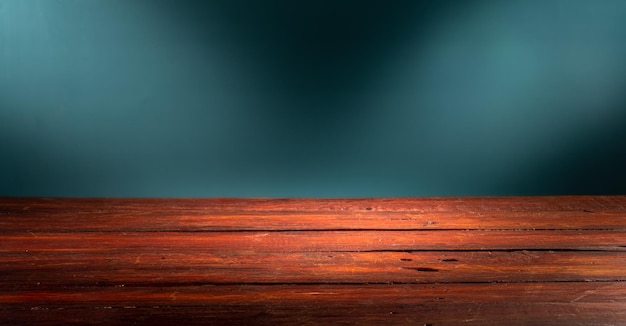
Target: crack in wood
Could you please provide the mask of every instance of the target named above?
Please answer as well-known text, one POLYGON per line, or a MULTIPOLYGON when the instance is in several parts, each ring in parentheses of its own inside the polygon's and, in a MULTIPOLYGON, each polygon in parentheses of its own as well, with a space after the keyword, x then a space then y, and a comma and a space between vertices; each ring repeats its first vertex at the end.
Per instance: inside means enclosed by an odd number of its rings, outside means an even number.
POLYGON ((439 272, 439 269, 426 267, 402 267, 402 269, 413 270, 421 272, 439 272))

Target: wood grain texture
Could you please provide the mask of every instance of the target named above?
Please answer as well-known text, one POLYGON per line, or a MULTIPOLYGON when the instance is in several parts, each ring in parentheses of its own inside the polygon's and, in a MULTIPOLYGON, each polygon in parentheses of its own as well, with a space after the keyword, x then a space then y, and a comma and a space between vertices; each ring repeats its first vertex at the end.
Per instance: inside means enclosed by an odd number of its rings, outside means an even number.
POLYGON ((0 302, 6 308, 0 311, 0 318, 8 322, 48 325, 63 324, 74 321, 89 324, 117 323, 166 324, 244 324, 248 325, 295 324, 317 324, 470 325, 621 325, 626 317, 626 285, 622 283, 590 283, 554 283, 375 285, 360 286, 350 285, 253 285, 162 287, 85 287, 56 290, 11 291, 0 295, 0 302), (13 302, 29 302, 27 306, 13 302))
POLYGON ((385 198, 365 199, 190 199, 0 198, 0 324, 22 325, 95 324, 231 324, 502 325, 626 325, 626 196, 564 197, 385 198))

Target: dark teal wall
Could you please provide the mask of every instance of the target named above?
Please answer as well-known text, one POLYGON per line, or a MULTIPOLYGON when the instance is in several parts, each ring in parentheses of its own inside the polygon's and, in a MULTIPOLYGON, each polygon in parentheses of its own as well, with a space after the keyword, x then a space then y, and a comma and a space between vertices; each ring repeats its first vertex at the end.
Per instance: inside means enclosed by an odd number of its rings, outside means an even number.
POLYGON ((0 195, 59 196, 422 196, 447 195, 600 194, 626 193, 626 0, 388 1, 317 1, 23 0, 0 0, 0 195))

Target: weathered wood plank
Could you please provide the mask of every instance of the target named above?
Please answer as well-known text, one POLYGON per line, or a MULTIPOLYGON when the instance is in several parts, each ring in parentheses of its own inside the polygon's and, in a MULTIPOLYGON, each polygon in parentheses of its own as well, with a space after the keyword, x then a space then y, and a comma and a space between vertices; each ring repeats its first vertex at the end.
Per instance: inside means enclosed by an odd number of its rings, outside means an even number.
POLYGON ((320 306, 314 303, 298 306, 288 306, 274 305, 270 302, 252 303, 247 305, 183 306, 161 306, 153 307, 133 306, 93 307, 83 308, 63 307, 59 309, 29 310, 0 311, 0 320, 9 325, 65 325, 69 324, 90 325, 283 325, 425 325, 433 326, 442 325, 479 325, 483 326, 520 325, 565 326, 612 326, 626 324, 626 319, 622 303, 567 304, 559 303, 524 303, 504 302, 491 304, 469 303, 454 303, 408 304, 398 307, 383 303, 372 305, 356 305, 352 304, 320 306))
POLYGON ((229 305, 246 304, 253 302, 271 301, 284 304, 295 303, 302 301, 313 301, 343 304, 353 302, 359 304, 372 304, 376 301, 396 304, 406 302, 419 303, 438 302, 443 299, 457 303, 497 303, 507 299, 522 303, 546 302, 573 303, 578 302, 591 303, 612 302, 626 304, 626 282, 539 282, 541 283, 433 284, 374 284, 357 286, 340 284, 286 284, 264 285, 219 285, 150 287, 146 286, 118 286, 106 287, 96 286, 54 287, 36 286, 26 289, 17 289, 5 288, 0 294, 0 303, 9 305, 3 307, 8 309, 14 302, 27 302, 29 307, 40 306, 54 307, 55 305, 68 304, 75 306, 126 306, 141 302, 145 306, 160 305, 179 305, 184 306, 207 305, 222 303, 229 305))
POLYGON ((25 232, 19 234, 4 234, 0 243, 0 253, 9 252, 66 251, 66 252, 85 253, 106 249, 116 252, 127 250, 131 248, 139 248, 147 252, 160 251, 185 252, 222 252, 243 251, 266 252, 331 252, 354 251, 412 251, 435 250, 591 250, 626 251, 626 232, 590 230, 537 230, 535 231, 321 231, 287 232, 118 232, 45 233, 25 232))
POLYGON ((236 212, 249 211, 270 212, 275 211, 306 211, 310 212, 329 211, 392 211, 405 212, 409 211, 427 213, 446 211, 455 212, 463 212, 470 210, 484 212, 503 211, 507 212, 522 211, 528 212, 577 211, 626 211, 625 196, 514 196, 512 197, 432 197, 410 198, 259 198, 103 198, 76 198, 0 197, 0 205, 18 208, 28 207, 32 208, 71 209, 78 209, 82 211, 97 211, 103 209, 120 208, 124 210, 133 209, 140 211, 150 211, 157 207, 180 211, 232 211, 236 212))
POLYGON ((492 284, 377 285, 362 287, 342 285, 209 286, 187 287, 151 287, 77 288, 50 290, 7 291, 0 293, 0 320, 7 323, 49 325, 71 322, 89 324, 230 324, 281 325, 330 323, 334 324, 457 325, 615 325, 626 323, 626 283, 606 284, 589 282, 583 283, 492 284))
POLYGON ((502 197, 391 199, 138 199, 0 198, 0 232, 15 232, 26 229, 36 232, 81 231, 203 231, 238 230, 361 230, 496 229, 601 229, 626 230, 626 196, 613 196, 599 197, 579 196, 575 197, 502 197))
POLYGON ((44 286, 57 285, 69 286, 73 284, 88 285, 139 285, 178 284, 295 283, 449 283, 484 282, 626 281, 626 254, 619 252, 560 252, 538 251, 488 252, 365 252, 331 253, 314 252, 298 253, 257 253, 246 251, 238 251, 216 253, 194 249, 190 251, 171 250, 154 252, 141 248, 128 248, 128 250, 95 250, 88 252, 54 251, 50 252, 6 253, 0 256, 0 264, 4 265, 0 285, 18 287, 38 285, 44 286))

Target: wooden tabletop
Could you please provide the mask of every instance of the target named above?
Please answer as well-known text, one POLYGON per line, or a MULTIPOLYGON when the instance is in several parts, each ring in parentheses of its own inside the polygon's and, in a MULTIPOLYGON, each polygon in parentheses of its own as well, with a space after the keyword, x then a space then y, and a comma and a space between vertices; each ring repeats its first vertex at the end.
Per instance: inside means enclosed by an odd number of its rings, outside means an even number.
POLYGON ((509 325, 626 325, 626 196, 580 197, 505 197, 366 199, 110 199, 0 198, 0 325, 99 324, 235 324, 274 325, 278 324, 509 325))

